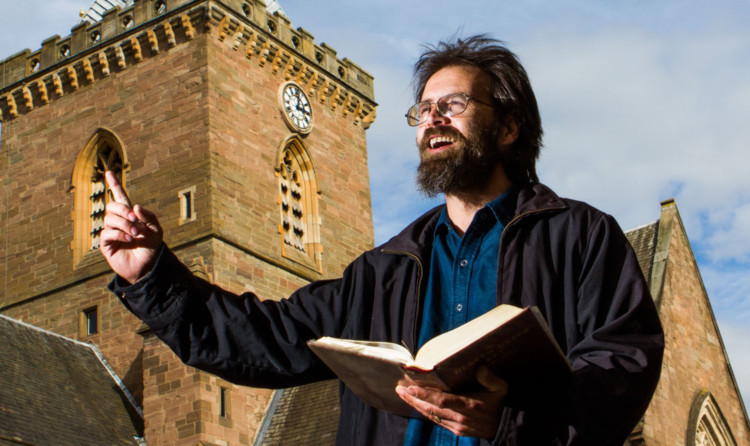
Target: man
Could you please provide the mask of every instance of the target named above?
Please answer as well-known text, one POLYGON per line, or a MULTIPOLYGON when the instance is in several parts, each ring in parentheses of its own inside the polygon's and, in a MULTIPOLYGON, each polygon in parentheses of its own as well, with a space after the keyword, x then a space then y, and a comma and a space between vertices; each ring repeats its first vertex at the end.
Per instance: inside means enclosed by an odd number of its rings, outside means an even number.
POLYGON ((306 346, 306 340, 323 336, 403 342, 412 351, 437 334, 453 328, 502 303, 539 308, 573 367, 572 377, 557 384, 541 383, 532 398, 482 368, 476 376, 484 390, 460 395, 414 386, 399 386, 395 391, 424 417, 405 418, 369 407, 342 385, 338 445, 371 444, 621 444, 645 411, 659 376, 664 340, 657 314, 632 250, 613 218, 579 202, 560 198, 537 181, 535 166, 541 144, 542 131, 536 101, 524 69, 513 54, 499 42, 480 36, 440 45, 425 52, 415 67, 417 104, 407 112, 407 122, 416 127, 421 161, 418 171, 419 186, 427 195, 445 194, 445 204, 425 214, 384 245, 364 253, 345 269, 341 279, 310 284, 281 302, 261 301, 250 292, 238 297, 192 276, 162 242, 162 231, 155 216, 138 205, 132 207, 112 173, 107 177, 116 200, 108 205, 101 250, 118 276, 109 287, 187 363, 239 384, 266 388, 297 385, 334 377, 306 346))

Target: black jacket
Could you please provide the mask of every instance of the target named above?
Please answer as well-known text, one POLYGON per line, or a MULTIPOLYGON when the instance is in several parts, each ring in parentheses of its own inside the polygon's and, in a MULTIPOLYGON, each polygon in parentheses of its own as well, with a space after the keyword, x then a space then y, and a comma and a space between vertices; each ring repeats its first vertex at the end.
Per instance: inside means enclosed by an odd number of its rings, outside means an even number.
MULTIPOLYGON (((506 226, 500 242, 497 303, 539 307, 561 347, 566 352, 574 371, 571 381, 530 401, 515 399, 511 390, 496 438, 483 440, 483 444, 622 444, 647 407, 659 377, 663 348, 663 334, 657 313, 632 249, 613 218, 583 203, 560 198, 543 185, 535 184, 520 191, 514 219, 506 226)), ((123 288, 117 278, 110 285, 130 310, 149 325, 156 335, 172 348, 184 362, 239 384, 261 387, 292 386, 335 377, 304 344, 308 339, 325 336, 402 342, 413 351, 416 344, 433 233, 441 207, 429 211, 384 245, 363 254, 348 266, 340 279, 314 282, 282 301, 260 300, 250 292, 238 297, 195 277, 165 247, 152 273, 135 285, 123 288)), ((402 444, 408 419, 368 407, 343 385, 337 445, 395 445, 402 444)))

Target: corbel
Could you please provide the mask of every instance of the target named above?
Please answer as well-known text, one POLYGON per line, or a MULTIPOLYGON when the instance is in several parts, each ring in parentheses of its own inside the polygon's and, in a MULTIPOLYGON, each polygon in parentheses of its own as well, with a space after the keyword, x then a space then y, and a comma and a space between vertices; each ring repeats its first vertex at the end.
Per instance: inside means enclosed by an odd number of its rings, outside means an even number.
POLYGON ((126 59, 121 45, 115 45, 114 49, 117 62, 119 68, 121 69, 125 69, 127 65, 126 59))
POLYGON ((351 92, 347 92, 347 93, 343 102, 344 106, 342 111, 342 115, 343 117, 347 117, 350 111, 354 108, 353 105, 351 92))
POLYGON ((363 101, 359 100, 361 101, 358 101, 357 105, 353 113, 354 117, 354 120, 353 122, 356 126, 361 121, 362 115, 363 105, 363 101))
POLYGON ((100 52, 99 51, 98 57, 102 72, 105 77, 110 75, 110 71, 109 64, 106 55, 104 51, 100 52))
POLYGON ((156 54, 158 54, 159 50, 158 40, 156 34, 153 30, 148 30, 147 32, 147 36, 150 46, 152 52, 156 54))
POLYGON ((163 24, 163 25, 169 46, 172 47, 176 46, 176 40, 174 31, 170 23, 168 21, 163 24))
POLYGON ((270 40, 266 40, 261 47, 259 60, 259 64, 262 68, 263 67, 268 59, 270 52, 271 45, 270 40))
POLYGON ((248 59, 251 59, 256 52, 257 46, 258 46, 257 41, 257 34, 254 30, 248 37, 248 40, 246 44, 246 50, 245 54, 248 59))
POLYGON ((244 27, 241 23, 237 28, 234 34, 233 38, 232 49, 235 50, 241 45, 244 31, 244 27))
POLYGON ((44 82, 44 81, 40 79, 36 83, 37 90, 39 91, 40 99, 43 104, 47 104, 49 102, 48 91, 44 82))
MULTIPOLYGON (((286 66, 284 70, 285 72, 285 80, 289 80, 293 77, 293 73, 295 69, 295 65, 297 64, 297 60, 294 56, 290 56, 286 66)), ((302 68, 299 72, 303 72, 302 68)))
POLYGON ((15 118, 18 116, 18 112, 17 105, 11 91, 9 93, 5 95, 6 101, 8 105, 9 113, 9 114, 11 118, 15 118))
POLYGON ((195 30, 190 20, 190 18, 188 14, 183 14, 181 17, 181 23, 185 31, 185 33, 188 39, 191 40, 195 37, 195 30))
POLYGON ((376 109, 372 109, 368 112, 365 112, 361 122, 361 125, 364 130, 367 130, 374 121, 376 117, 376 109))
POLYGON ((342 102, 340 96, 340 92, 341 90, 339 85, 337 84, 334 88, 330 96, 331 98, 330 105, 331 111, 335 111, 342 102))
POLYGON ((90 61, 88 58, 84 58, 83 61, 83 67, 86 78, 89 84, 93 83, 94 81, 94 75, 92 66, 90 61))
POLYGON ((328 91, 330 87, 330 83, 329 79, 326 78, 321 86, 320 90, 319 91, 319 100, 321 104, 323 104, 327 101, 328 91))
POLYGON ((63 90, 62 82, 59 76, 59 74, 53 72, 52 77, 52 82, 55 89, 55 94, 56 92, 57 96, 62 97, 64 93, 63 90))
POLYGON ((272 72, 273 74, 277 74, 283 61, 283 57, 284 53, 282 49, 278 48, 275 55, 274 59, 272 63, 272 72))
POLYGON ((316 91, 315 87, 317 83, 319 78, 319 74, 315 71, 314 70, 308 81, 306 87, 307 91, 310 96, 315 96, 316 91))
POLYGON ((32 95, 27 85, 21 88, 23 99, 24 97, 25 105, 29 111, 33 110, 33 108, 34 108, 32 95))
POLYGON ((141 62, 143 59, 141 47, 139 42, 137 38, 133 37, 130 41, 134 54, 134 57, 136 61, 136 63, 141 62))
POLYGON ((221 20, 218 26, 219 30, 218 38, 220 41, 224 41, 228 34, 229 33, 230 21, 229 15, 225 15, 221 20))
POLYGON ((74 67, 71 65, 72 66, 68 66, 67 71, 68 77, 70 81, 72 87, 76 92, 79 88, 79 85, 77 73, 74 67))
POLYGON ((307 76, 308 68, 304 63, 305 62, 300 62, 300 68, 297 73, 295 80, 298 84, 303 85, 305 84, 305 80, 307 76))

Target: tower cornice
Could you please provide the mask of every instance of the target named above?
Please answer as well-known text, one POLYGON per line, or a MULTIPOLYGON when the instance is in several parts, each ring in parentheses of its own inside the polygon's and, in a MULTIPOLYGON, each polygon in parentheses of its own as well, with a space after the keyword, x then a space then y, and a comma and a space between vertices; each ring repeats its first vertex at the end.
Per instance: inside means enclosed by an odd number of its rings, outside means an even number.
POLYGON ((325 43, 315 44, 312 34, 301 28, 293 29, 288 18, 279 13, 269 14, 262 0, 172 0, 166 3, 167 9, 159 13, 154 2, 146 0, 135 0, 133 6, 123 9, 117 7, 104 13, 101 21, 96 23, 83 22, 72 28, 70 35, 63 38, 57 35, 45 40, 38 51, 24 50, 0 62, 0 121, 8 121, 119 72, 189 41, 204 33, 243 54, 249 63, 256 63, 287 80, 294 80, 319 101, 366 130, 375 118, 373 77, 347 58, 338 59, 336 51, 325 43))

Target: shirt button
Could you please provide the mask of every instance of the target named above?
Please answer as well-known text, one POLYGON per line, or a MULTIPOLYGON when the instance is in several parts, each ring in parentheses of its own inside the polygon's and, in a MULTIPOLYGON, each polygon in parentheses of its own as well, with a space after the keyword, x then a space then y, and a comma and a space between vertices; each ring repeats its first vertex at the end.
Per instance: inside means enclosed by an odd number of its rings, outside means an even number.
POLYGON ((461 312, 463 307, 462 304, 457 304, 456 309, 459 312, 461 312))
POLYGON ((468 264, 468 260, 465 259, 461 260, 460 265, 460 266, 464 267, 468 264))

